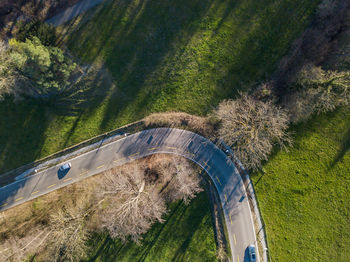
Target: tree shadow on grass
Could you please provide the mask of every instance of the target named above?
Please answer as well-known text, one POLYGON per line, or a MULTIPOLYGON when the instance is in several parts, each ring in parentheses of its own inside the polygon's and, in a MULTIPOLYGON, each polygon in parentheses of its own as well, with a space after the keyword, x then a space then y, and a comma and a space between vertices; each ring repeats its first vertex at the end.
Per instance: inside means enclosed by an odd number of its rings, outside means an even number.
POLYGON ((15 103, 10 97, 0 103, 0 172, 2 172, 18 167, 18 165, 31 162, 39 157, 41 152, 42 147, 45 141, 45 132, 51 120, 46 116, 46 108, 42 104, 38 104, 36 101, 28 99, 28 100, 19 101, 15 103))
MULTIPOLYGON (((180 261, 178 262, 184 261, 184 259, 188 251, 188 249, 190 245, 194 235, 198 230, 202 221, 196 221, 199 223, 194 224, 194 225, 191 231, 189 231, 187 237, 183 242, 176 252, 172 259, 172 261, 180 261)), ((206 219, 206 220, 210 219, 210 217, 206 217, 208 218, 203 217, 202 219, 206 219)))
MULTIPOLYGON (((227 66, 229 69, 227 75, 218 81, 218 85, 231 96, 236 96, 239 91, 250 91, 263 81, 270 79, 271 74, 275 71, 278 61, 288 50, 292 41, 300 34, 307 24, 317 4, 311 1, 305 2, 301 5, 298 1, 282 1, 276 6, 276 2, 260 1, 255 3, 248 0, 242 11, 244 14, 239 21, 239 28, 246 30, 245 37, 240 40, 240 47, 234 62, 227 66), (227 88, 233 86, 237 87, 228 91, 227 88)), ((237 39, 233 39, 235 46, 237 39)))
MULTIPOLYGON (((155 78, 159 71, 165 58, 177 55, 191 40, 194 34, 200 30, 201 21, 212 7, 214 0, 200 1, 165 1, 145 0, 140 2, 130 1, 117 1, 111 2, 97 14, 93 17, 93 21, 80 25, 68 42, 68 46, 85 61, 93 61, 102 58, 111 72, 117 85, 125 95, 124 99, 117 100, 115 96, 108 99, 104 117, 101 123, 101 129, 106 129, 117 119, 127 114, 134 120, 146 115, 164 90, 164 81, 160 79, 157 83, 149 83, 148 78, 155 78), (92 50, 92 52, 85 52, 85 50, 92 50)), ((158 77, 167 79, 167 76, 162 75, 158 77)), ((169 92, 173 92, 168 88, 169 92)))
POLYGON ((143 245, 144 247, 138 260, 140 262, 145 260, 149 254, 149 253, 154 245, 158 240, 161 234, 161 233, 175 214, 178 212, 176 211, 180 211, 180 217, 182 213, 183 215, 184 210, 179 210, 179 209, 183 203, 179 202, 173 210, 170 215, 166 218, 165 222, 160 225, 157 225, 157 227, 155 227, 157 232, 155 235, 155 237, 150 240, 152 241, 144 241, 146 245, 143 245))
POLYGON ((349 127, 343 138, 341 143, 341 147, 337 154, 334 158, 330 166, 330 169, 332 169, 338 162, 342 160, 345 155, 350 149, 350 129, 349 127))
POLYGON ((209 203, 202 198, 206 197, 204 192, 198 196, 198 199, 194 199, 188 207, 181 202, 172 204, 171 213, 167 215, 166 220, 164 224, 156 223, 144 237, 139 246, 133 243, 128 243, 124 244, 120 241, 115 241, 109 238, 100 238, 96 241, 91 242, 91 248, 99 246, 88 261, 131 261, 144 261, 152 259, 154 261, 161 261, 168 260, 181 261, 188 252, 188 248, 194 235, 199 229, 203 219, 209 219, 212 217, 202 210, 210 212, 208 207, 203 209, 203 204, 209 203), (164 251, 171 244, 170 250, 177 248, 171 255, 164 251), (167 254, 166 258, 161 256, 167 254))
MULTIPOLYGON (((163 82, 153 83, 149 83, 149 78, 155 78, 165 58, 175 55, 176 49, 179 39, 185 42, 181 44, 187 45, 191 38, 198 29, 200 19, 205 15, 213 1, 178 1, 176 2, 149 0, 147 1, 142 1, 142 7, 135 8, 136 12, 129 16, 125 26, 118 32, 119 38, 110 39, 111 50, 109 55, 106 59, 106 64, 111 70, 118 84, 130 99, 122 108, 132 105, 132 113, 134 117, 140 116, 144 116, 152 105, 152 103, 156 103, 157 97, 162 94, 163 82), (183 38, 184 33, 188 36, 183 38)), ((120 110, 116 110, 114 99, 110 99, 107 106, 104 117, 101 123, 101 128, 105 128, 112 121, 120 116, 120 110)))
MULTIPOLYGON (((112 86, 99 81, 86 85, 88 90, 73 90, 57 108, 58 114, 67 115, 73 114, 82 115, 78 123, 83 123, 95 110, 99 110, 98 129, 103 132, 132 121, 139 119, 152 112, 168 110, 179 110, 197 114, 204 114, 212 109, 221 99, 235 96, 237 91, 253 86, 268 73, 272 71, 278 58, 286 51, 290 41, 303 27, 302 23, 295 22, 298 18, 305 19, 312 8, 308 5, 304 12, 297 2, 289 9, 290 1, 276 5, 268 1, 258 2, 254 1, 242 2, 221 0, 169 1, 143 0, 139 1, 129 0, 116 0, 107 2, 99 7, 84 14, 82 18, 66 25, 74 28, 68 35, 66 44, 73 53, 81 58, 83 62, 96 63, 105 63, 112 76, 112 86), (285 13, 290 13, 288 22, 278 22, 285 13), (288 28, 290 21, 297 23, 295 28, 288 28)), ((76 124, 69 133, 75 133, 76 124)))

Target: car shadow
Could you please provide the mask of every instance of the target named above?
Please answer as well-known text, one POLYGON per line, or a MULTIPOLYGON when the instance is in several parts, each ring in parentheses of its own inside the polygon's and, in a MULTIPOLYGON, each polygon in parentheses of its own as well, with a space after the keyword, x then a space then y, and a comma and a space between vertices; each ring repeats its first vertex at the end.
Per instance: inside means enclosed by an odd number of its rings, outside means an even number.
POLYGON ((249 253, 248 246, 245 250, 244 256, 244 260, 242 261, 246 262, 250 262, 249 253))

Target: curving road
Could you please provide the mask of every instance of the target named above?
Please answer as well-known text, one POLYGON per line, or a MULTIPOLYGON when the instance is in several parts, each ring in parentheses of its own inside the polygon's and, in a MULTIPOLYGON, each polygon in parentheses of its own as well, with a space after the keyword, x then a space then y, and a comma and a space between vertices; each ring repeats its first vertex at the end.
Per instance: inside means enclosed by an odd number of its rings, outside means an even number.
POLYGON ((47 169, 37 174, 0 188, 0 211, 10 208, 47 193, 119 165, 156 153, 168 153, 180 155, 195 162, 205 170, 211 178, 218 192, 222 204, 232 255, 232 261, 249 261, 246 249, 248 245, 257 243, 252 217, 243 182, 236 168, 229 158, 217 147, 210 141, 194 133, 184 130, 165 128, 158 128, 142 131, 106 145, 71 159, 72 168, 66 175, 62 176, 58 174, 59 165, 47 169))

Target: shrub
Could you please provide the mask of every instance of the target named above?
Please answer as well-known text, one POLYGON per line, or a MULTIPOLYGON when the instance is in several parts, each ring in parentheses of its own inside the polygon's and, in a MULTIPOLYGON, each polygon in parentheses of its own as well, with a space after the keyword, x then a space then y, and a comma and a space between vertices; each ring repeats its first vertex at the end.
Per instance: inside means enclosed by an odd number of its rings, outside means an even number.
POLYGON ((27 38, 33 41, 34 37, 38 38, 43 45, 48 46, 56 46, 57 37, 56 34, 56 30, 53 26, 38 20, 34 20, 26 24, 24 24, 19 27, 18 31, 15 36, 17 40, 21 42, 25 42, 27 38))

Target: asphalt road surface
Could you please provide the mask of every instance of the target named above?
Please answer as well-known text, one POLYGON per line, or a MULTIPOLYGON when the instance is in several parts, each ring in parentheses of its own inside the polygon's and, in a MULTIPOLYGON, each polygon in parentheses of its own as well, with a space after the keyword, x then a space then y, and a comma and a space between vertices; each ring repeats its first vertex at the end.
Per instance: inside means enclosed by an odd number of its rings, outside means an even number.
POLYGON ((0 188, 0 211, 10 208, 47 193, 109 169, 155 153, 168 153, 180 155, 195 162, 204 169, 211 178, 218 192, 222 204, 232 255, 232 261, 249 261, 247 250, 248 245, 257 243, 252 217, 243 182, 236 168, 230 159, 221 150, 208 140, 194 133, 184 130, 165 128, 158 128, 142 131, 78 156, 70 160, 72 167, 66 175, 58 172, 60 165, 54 166, 34 175, 0 188))

